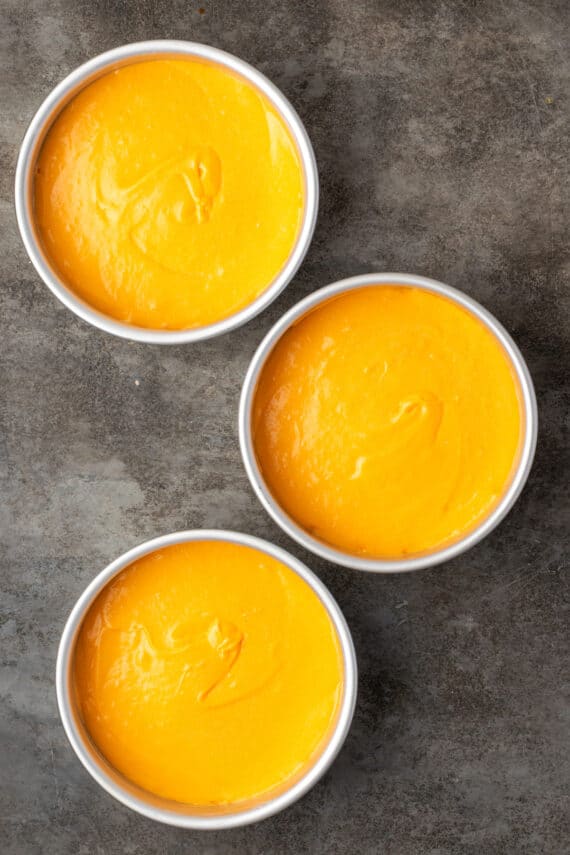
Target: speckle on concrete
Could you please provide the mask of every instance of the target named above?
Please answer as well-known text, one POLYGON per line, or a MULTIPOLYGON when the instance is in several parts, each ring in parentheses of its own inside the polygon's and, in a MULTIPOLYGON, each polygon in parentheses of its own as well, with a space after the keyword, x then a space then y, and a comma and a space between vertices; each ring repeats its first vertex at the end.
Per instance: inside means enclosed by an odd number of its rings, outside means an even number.
POLYGON ((209 855, 374 855, 494 855, 560 855, 569 851, 568 575, 569 388, 570 288, 567 250, 569 49, 570 8, 565 0, 252 0, 248 3, 128 0, 0 0, 0 244, 1 388, 0 765, 0 849, 4 855, 91 855, 159 853, 209 855), (200 346, 164 348, 130 344, 89 328, 60 305, 36 277, 16 232, 11 188, 18 145, 38 103, 65 74, 94 54, 126 42, 161 36, 203 41, 236 53, 266 72, 296 105, 314 142, 322 181, 321 213, 313 245, 300 272, 278 302, 244 329, 200 346), (285 813, 251 828, 214 834, 184 832, 150 823, 110 800, 87 775, 68 746, 57 715, 54 691, 55 652, 65 618, 83 587, 109 560, 143 539, 184 527, 230 527, 273 539, 307 561, 333 590, 352 627, 362 676, 353 731, 332 770, 310 794, 285 813), (541 430, 536 462, 527 488, 511 515, 484 543, 444 567, 400 577, 373 577, 326 565, 295 546, 269 520, 249 488, 237 451, 236 416, 239 388, 249 360, 262 335, 284 310, 317 287, 351 274, 373 270, 414 272, 439 278, 482 301, 513 333, 531 367, 538 394, 541 430))

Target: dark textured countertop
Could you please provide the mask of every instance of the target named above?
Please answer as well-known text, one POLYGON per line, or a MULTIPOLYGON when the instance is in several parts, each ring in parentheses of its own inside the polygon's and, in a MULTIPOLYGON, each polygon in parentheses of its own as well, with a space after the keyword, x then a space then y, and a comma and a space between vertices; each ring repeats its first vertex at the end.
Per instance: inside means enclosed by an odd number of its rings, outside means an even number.
POLYGON ((4 855, 81 855, 154 853, 216 855, 331 853, 560 855, 568 851, 568 667, 568 449, 570 309, 566 218, 570 8, 566 0, 408 0, 200 2, 0 0, 1 197, 0 222, 2 561, 0 589, 0 849, 4 855), (161 36, 202 41, 234 52, 270 75, 297 107, 315 144, 323 194, 317 231, 305 264, 278 302, 245 328, 203 345, 160 348, 128 343, 91 329, 60 305, 36 277, 17 234, 11 196, 17 148, 35 109, 56 82, 90 56, 122 43, 161 36), (156 825, 113 802, 84 772, 68 744, 57 716, 53 664, 64 619, 86 583, 113 558, 141 540, 183 527, 230 527, 270 538, 308 562, 333 591, 351 624, 360 666, 360 693, 353 729, 335 766, 308 796, 281 815, 253 827, 222 833, 191 833, 156 825), (236 409, 245 368, 261 336, 284 310, 317 287, 353 273, 392 270, 426 274, 460 288, 484 303, 510 329, 527 359, 537 387, 541 424, 537 458, 527 488, 510 516, 485 542, 446 566, 416 574, 383 578, 329 566, 303 552, 272 524, 249 488, 237 448, 236 409))

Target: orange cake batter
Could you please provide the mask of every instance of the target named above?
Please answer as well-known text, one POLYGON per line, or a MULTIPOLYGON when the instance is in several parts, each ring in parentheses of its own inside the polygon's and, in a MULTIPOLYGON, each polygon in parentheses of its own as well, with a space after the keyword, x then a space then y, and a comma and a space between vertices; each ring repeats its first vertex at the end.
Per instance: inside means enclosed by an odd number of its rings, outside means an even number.
POLYGON ((521 404, 519 387, 510 360, 494 336, 477 318, 447 298, 419 289, 401 286, 371 286, 343 293, 310 312, 283 335, 270 355, 261 374, 254 399, 252 427, 255 452, 265 481, 282 508, 307 532, 342 551, 355 555, 388 559, 436 550, 462 537, 487 515, 505 490, 517 459, 521 435, 521 404))
POLYGON ((301 772, 318 753, 333 729, 342 694, 343 676, 342 653, 334 625, 317 595, 294 571, 264 553, 244 546, 215 541, 201 541, 164 548, 136 561, 109 583, 93 604, 79 632, 74 665, 75 690, 81 716, 95 744, 112 765, 134 783, 159 796, 197 805, 217 805, 257 798, 301 772))
POLYGON ((206 325, 228 317, 254 301, 281 271, 296 242, 304 209, 304 181, 300 156, 285 124, 267 98, 243 78, 217 64, 191 59, 160 59, 139 62, 109 73, 87 86, 66 106, 51 128, 39 155, 35 180, 35 212, 40 235, 48 255, 65 282, 92 307, 120 321, 142 327, 174 330, 206 325))

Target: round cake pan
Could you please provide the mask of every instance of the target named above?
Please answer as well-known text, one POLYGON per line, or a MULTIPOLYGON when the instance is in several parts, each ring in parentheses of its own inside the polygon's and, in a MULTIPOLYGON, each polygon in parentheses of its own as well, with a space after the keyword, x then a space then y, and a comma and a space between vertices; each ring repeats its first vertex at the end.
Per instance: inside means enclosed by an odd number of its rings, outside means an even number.
POLYGON ((225 333, 246 323, 267 307, 284 289, 298 270, 312 239, 318 211, 318 174, 314 153, 307 133, 299 117, 289 102, 276 86, 260 72, 239 58, 210 46, 185 41, 159 40, 125 45, 101 54, 76 69, 54 88, 35 114, 23 140, 16 169, 15 190, 16 215, 22 239, 30 259, 40 277, 60 301, 85 321, 109 333, 135 341, 160 344, 176 344, 199 341, 225 333), (285 122, 297 147, 303 171, 305 200, 303 218, 295 245, 282 270, 258 297, 235 314, 209 325, 181 330, 157 330, 134 326, 116 320, 96 310, 74 293, 61 277, 44 251, 35 222, 34 211, 33 185, 35 165, 46 134, 61 111, 82 89, 100 77, 122 66, 146 60, 165 58, 197 58, 221 65, 244 78, 266 96, 285 122))
POLYGON ((214 530, 194 530, 169 534, 146 542, 132 549, 114 561, 93 579, 74 606, 65 626, 58 651, 56 671, 56 688, 59 711, 66 734, 81 763, 102 788, 124 805, 156 821, 189 829, 217 830, 246 825, 266 818, 286 808, 304 795, 330 767, 344 742, 352 722, 357 692, 357 664, 350 631, 339 607, 326 587, 306 566, 282 549, 259 538, 230 531, 214 530), (93 744, 78 712, 72 675, 75 645, 83 621, 89 609, 103 589, 114 577, 139 558, 157 550, 176 544, 206 540, 216 540, 247 546, 263 552, 286 565, 306 582, 319 599, 326 610, 337 634, 343 661, 343 692, 336 721, 324 747, 305 772, 267 798, 246 804, 205 808, 182 804, 155 796, 130 782, 110 765, 93 744))
POLYGON ((334 563, 361 570, 382 573, 405 572, 429 567, 454 558, 480 541, 494 529, 514 505, 529 475, 536 447, 538 423, 536 398, 531 377, 521 353, 508 333, 490 312, 461 291, 434 280, 419 276, 396 273, 362 275, 340 281, 316 291, 291 308, 274 326, 262 341, 251 362, 244 381, 239 408, 239 434, 242 457, 249 480, 262 505, 279 526, 291 537, 311 552, 334 563), (305 314, 331 298, 347 291, 371 285, 409 286, 429 291, 450 299, 480 320, 495 337, 507 355, 512 365, 520 388, 522 412, 522 440, 516 468, 501 498, 490 514, 462 538, 442 549, 398 559, 369 558, 343 552, 312 536, 287 514, 274 497, 264 479, 256 458, 251 427, 252 409, 257 383, 266 361, 281 336, 305 314))

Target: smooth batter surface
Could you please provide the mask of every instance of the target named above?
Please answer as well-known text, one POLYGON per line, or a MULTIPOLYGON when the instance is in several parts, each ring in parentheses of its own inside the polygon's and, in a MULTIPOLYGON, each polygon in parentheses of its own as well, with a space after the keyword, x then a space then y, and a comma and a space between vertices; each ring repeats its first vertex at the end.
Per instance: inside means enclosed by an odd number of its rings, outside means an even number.
POLYGON ((240 545, 208 541, 168 547, 136 561, 107 586, 89 611, 78 638, 74 672, 79 709, 95 743, 112 764, 129 779, 153 793, 182 802, 204 805, 235 802, 261 795, 302 770, 320 748, 334 724, 342 692, 342 654, 334 626, 317 596, 291 569, 263 553, 240 545))
POLYGON ((43 243, 56 268, 74 291, 94 308, 125 323, 157 329, 181 329, 205 325, 223 319, 246 306, 271 284, 292 251, 301 225, 304 201, 303 176, 299 155, 285 124, 265 96, 239 76, 213 63, 189 59, 143 61, 109 73, 88 86, 64 109, 48 133, 37 164, 35 184, 36 217, 43 243))
POLYGON ((306 315, 280 339, 263 369, 255 395, 252 426, 255 451, 266 483, 285 511, 312 535, 343 551, 363 556, 392 558, 433 550, 459 538, 486 516, 503 493, 516 461, 521 434, 521 405, 518 385, 510 361, 497 341, 479 320, 446 298, 418 289, 399 286, 373 286, 350 291, 331 300, 306 315))

